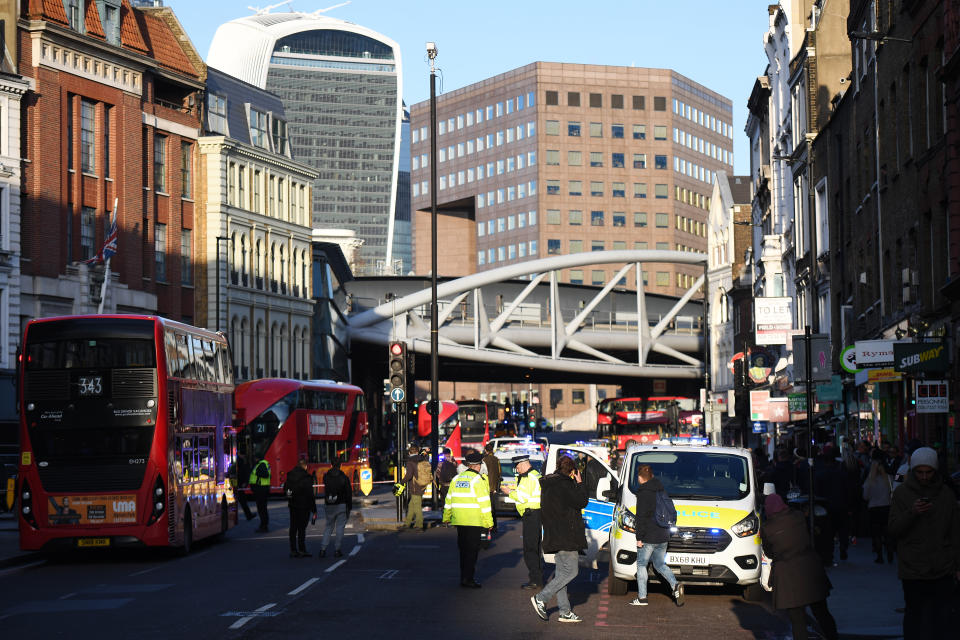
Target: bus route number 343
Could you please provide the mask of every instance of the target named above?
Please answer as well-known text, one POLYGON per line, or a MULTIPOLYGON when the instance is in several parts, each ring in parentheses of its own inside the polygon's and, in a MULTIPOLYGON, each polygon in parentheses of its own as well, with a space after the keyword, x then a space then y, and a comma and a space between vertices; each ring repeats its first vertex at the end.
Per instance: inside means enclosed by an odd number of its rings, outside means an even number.
POLYGON ((79 390, 80 396, 97 396, 102 395, 102 377, 98 376, 80 376, 78 379, 79 390))

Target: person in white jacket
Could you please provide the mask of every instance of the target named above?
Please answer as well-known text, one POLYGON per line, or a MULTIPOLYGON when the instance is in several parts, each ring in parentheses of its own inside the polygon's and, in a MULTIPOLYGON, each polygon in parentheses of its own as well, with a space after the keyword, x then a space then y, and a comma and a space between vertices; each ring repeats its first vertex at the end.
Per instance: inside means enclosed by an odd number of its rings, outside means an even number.
POLYGON ((887 562, 893 563, 893 546, 886 529, 890 510, 892 487, 890 476, 886 472, 883 462, 884 455, 882 451, 878 449, 873 451, 869 473, 863 484, 862 495, 867 504, 869 525, 873 551, 876 555, 875 562, 881 565, 884 561, 883 554, 886 549, 887 562))

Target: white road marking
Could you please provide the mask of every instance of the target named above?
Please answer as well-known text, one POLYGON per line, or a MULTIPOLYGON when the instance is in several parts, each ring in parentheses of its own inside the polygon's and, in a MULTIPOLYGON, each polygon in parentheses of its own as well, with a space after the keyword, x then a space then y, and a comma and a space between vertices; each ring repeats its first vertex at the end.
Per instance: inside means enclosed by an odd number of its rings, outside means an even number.
POLYGON ((0 576, 4 575, 25 569, 45 564, 48 561, 44 559, 36 562, 30 563, 15 567, 9 568, 4 570, 0 570, 0 576))
POLYGON ((327 573, 329 573, 333 571, 346 562, 346 560, 345 559, 337 562, 329 567, 324 571, 327 573))
MULTIPOLYGON (((239 619, 230 626, 229 629, 238 629, 245 625, 248 622, 255 616, 249 615, 251 616, 246 616, 239 619)), ((268 610, 276 605, 276 603, 270 603, 259 608, 254 610, 254 613, 258 613, 263 612, 268 610)))
POLYGON ((59 598, 61 600, 65 600, 70 598, 75 595, 76 595, 76 592, 72 592, 64 595, 59 598))
POLYGON ((388 580, 394 578, 398 574, 398 570, 388 570, 379 576, 379 579, 383 579, 388 580))
POLYGON ((296 595, 303 591, 319 580, 318 576, 308 580, 304 583, 287 594, 288 595, 296 595))
POLYGON ((160 565, 153 567, 140 571, 129 574, 129 577, 134 577, 142 575, 159 569, 162 566, 160 565))
POLYGON ((349 552, 351 553, 347 554, 352 557, 356 555, 360 550, 362 545, 358 544, 349 552))

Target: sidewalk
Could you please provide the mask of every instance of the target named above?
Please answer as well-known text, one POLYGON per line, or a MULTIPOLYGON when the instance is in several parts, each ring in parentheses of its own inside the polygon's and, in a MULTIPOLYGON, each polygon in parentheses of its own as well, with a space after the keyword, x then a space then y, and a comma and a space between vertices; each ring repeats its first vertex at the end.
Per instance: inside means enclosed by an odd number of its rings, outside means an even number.
POLYGON ((828 576, 833 586, 827 605, 837 622, 840 638, 901 638, 903 613, 899 611, 904 605, 901 584, 897 577, 896 557, 893 564, 875 564, 869 538, 858 539, 858 544, 849 546, 848 560, 839 562, 839 566, 827 569, 828 576))

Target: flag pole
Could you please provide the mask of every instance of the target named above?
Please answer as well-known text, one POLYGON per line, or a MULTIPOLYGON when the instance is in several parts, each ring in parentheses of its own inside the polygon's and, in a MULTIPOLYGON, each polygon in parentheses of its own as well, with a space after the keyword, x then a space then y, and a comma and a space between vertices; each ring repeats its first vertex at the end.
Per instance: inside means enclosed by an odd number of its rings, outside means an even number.
MULTIPOLYGON (((108 283, 110 279, 110 263, 112 256, 112 254, 105 258, 104 277, 101 289, 101 295, 97 314, 103 314, 103 310, 107 292, 108 283)), ((112 214, 111 224, 108 228, 108 236, 116 221, 118 198, 115 198, 112 214)))

